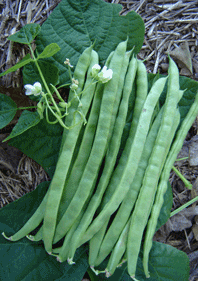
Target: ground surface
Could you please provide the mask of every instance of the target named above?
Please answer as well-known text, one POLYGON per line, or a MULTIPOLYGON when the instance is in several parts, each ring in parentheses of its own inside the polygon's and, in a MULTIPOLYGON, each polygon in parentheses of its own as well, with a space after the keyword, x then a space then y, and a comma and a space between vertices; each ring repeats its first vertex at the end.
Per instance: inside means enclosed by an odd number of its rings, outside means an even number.
MULTIPOLYGON (((194 0, 173 1, 163 0, 157 0, 151 1, 147 0, 135 1, 125 0, 127 1, 115 0, 106 2, 122 4, 123 8, 121 13, 123 16, 131 10, 135 10, 143 18, 145 25, 145 39, 139 58, 144 59, 148 72, 155 73, 167 73, 168 61, 168 52, 174 58, 178 65, 180 70, 180 74, 198 81, 198 2, 194 0)), ((43 169, 39 165, 16 149, 8 146, 7 143, 1 143, 1 142, 10 132, 17 121, 19 115, 16 115, 15 119, 5 128, 0 133, 0 208, 31 191, 41 182, 47 180, 48 176, 43 169)), ((9 1, 0 1, 0 72, 5 70, 20 60, 24 54, 20 49, 13 52, 10 43, 5 39, 10 35, 16 32, 24 25, 31 22, 42 24, 60 1, 47 0, 43 1, 38 0, 32 1, 13 0, 9 1)), ((191 263, 191 274, 190 281, 198 280, 198 207, 195 203, 192 207, 175 216, 156 234, 155 239, 166 243, 186 252, 189 256, 191 263)), ((174 172, 171 172, 170 179, 173 190, 174 202, 173 209, 177 208, 191 199, 198 195, 198 189, 197 178, 198 174, 197 149, 197 124, 196 120, 189 132, 179 158, 185 157, 190 155, 190 159, 176 163, 175 165, 186 178, 194 185, 191 191, 186 188, 183 183, 174 172)), ((30 106, 29 99, 24 96, 23 91, 23 86, 21 82, 21 73, 19 71, 0 80, 0 92, 11 96, 18 106, 30 106)))

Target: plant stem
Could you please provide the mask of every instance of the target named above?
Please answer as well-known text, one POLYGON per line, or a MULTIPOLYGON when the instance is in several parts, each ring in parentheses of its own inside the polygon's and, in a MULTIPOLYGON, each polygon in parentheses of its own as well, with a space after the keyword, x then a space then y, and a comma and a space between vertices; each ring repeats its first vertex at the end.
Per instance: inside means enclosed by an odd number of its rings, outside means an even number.
POLYGON ((20 107, 16 109, 18 110, 22 110, 26 109, 37 108, 37 106, 32 106, 28 107, 20 107))
POLYGON ((54 105, 56 109, 60 116, 61 114, 61 113, 54 99, 48 86, 43 75, 39 65, 35 56, 33 50, 31 46, 31 44, 28 44, 29 47, 34 61, 35 63, 41 78, 46 89, 48 94, 49 94, 53 104, 54 104, 54 105))
POLYGON ((172 168, 174 172, 178 175, 183 182, 184 182, 186 188, 187 187, 188 189, 192 189, 192 185, 179 171, 173 166, 172 168))
POLYGON ((198 200, 198 196, 197 196, 191 200, 183 205, 172 212, 171 211, 170 217, 171 217, 183 210, 185 208, 192 204, 198 200))

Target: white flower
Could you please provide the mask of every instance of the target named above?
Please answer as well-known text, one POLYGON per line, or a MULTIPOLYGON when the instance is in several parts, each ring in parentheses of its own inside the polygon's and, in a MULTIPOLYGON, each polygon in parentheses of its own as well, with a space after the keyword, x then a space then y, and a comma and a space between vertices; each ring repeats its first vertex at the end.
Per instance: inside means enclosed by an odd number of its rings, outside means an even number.
POLYGON ((92 68, 92 76, 95 77, 97 75, 101 68, 101 66, 97 64, 95 64, 92 68))
POLYGON ((108 69, 106 68, 108 67, 104 66, 101 71, 102 72, 98 73, 98 81, 103 82, 101 83, 105 83, 107 82, 111 79, 112 79, 113 72, 112 69, 108 69))
POLYGON ((76 79, 72 78, 72 85, 71 83, 70 88, 73 92, 74 91, 78 88, 79 81, 76 79))
POLYGON ((70 66, 69 67, 73 68, 73 65, 70 64, 70 62, 69 58, 66 58, 65 62, 63 63, 70 66))
POLYGON ((32 95, 37 96, 41 94, 42 92, 42 87, 40 83, 39 82, 35 82, 37 83, 34 83, 34 85, 26 84, 24 87, 26 90, 25 94, 28 95, 32 95))

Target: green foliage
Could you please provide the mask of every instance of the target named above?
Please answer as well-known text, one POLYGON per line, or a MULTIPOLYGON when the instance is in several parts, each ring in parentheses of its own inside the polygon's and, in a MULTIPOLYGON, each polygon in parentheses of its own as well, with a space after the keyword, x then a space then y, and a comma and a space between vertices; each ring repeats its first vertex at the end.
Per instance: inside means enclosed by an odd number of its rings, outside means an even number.
MULTIPOLYGON (((38 63, 43 74, 48 85, 51 91, 50 83, 54 85, 57 85, 59 82, 59 70, 56 66, 49 62, 41 60, 39 60, 38 63)), ((23 81, 24 85, 27 84, 33 84, 36 82, 40 82, 42 86, 43 91, 45 92, 47 91, 40 76, 37 68, 34 62, 32 62, 26 66, 25 70, 25 72, 23 68, 23 81)), ((38 101, 41 98, 39 97, 33 97, 35 98, 33 99, 38 101)))
POLYGON ((30 57, 30 54, 27 54, 24 58, 12 67, 5 71, 6 72, 0 73, 0 77, 1 77, 9 73, 13 72, 22 67, 26 65, 27 64, 28 64, 34 60, 30 57))
POLYGON ((0 129, 4 128, 7 125, 11 122, 15 115, 17 110, 17 108, 16 104, 11 98, 4 94, 0 94, 0 129))
MULTIPOLYGON (((66 280, 81 280, 83 277, 88 267, 86 251, 88 247, 81 247, 78 252, 77 262, 75 268, 68 265, 67 262, 61 264, 57 262, 55 258, 47 254, 41 242, 34 243, 25 238, 18 242, 12 243, 4 239, 4 237, 0 234, 0 249, 1 253, 0 260, 1 267, 0 274, 0 280, 4 281, 9 280, 23 281, 34 280, 40 280, 44 281, 53 280, 61 281, 66 280)), ((9 204, 0 210, 0 227, 1 233, 4 229, 8 233, 14 233, 22 226, 35 211, 39 205, 49 185, 49 182, 43 182, 34 191, 27 194, 18 200, 9 204)))
POLYGON ((53 125, 48 124, 44 118, 35 126, 30 128, 19 135, 10 140, 9 145, 16 147, 29 157, 33 159, 43 167, 48 174, 49 174, 51 178, 54 172, 59 152, 62 135, 62 128, 59 124, 53 125))
MULTIPOLYGON (((133 11, 129 12, 126 16, 120 16, 119 13, 122 9, 122 5, 109 4, 102 0, 97 0, 91 1, 85 0, 81 1, 77 0, 73 1, 69 0, 62 0, 60 4, 55 8, 53 12, 44 23, 41 28, 41 30, 36 39, 37 48, 38 52, 42 52, 47 45, 53 42, 58 44, 61 49, 58 53, 48 60, 58 67, 60 74, 60 85, 70 82, 68 72, 64 62, 66 57, 70 59, 71 64, 75 66, 81 53, 85 50, 84 49, 94 43, 94 49, 98 52, 100 59, 100 63, 103 64, 111 51, 115 49, 119 42, 126 40, 128 36, 128 50, 131 50, 135 45, 134 53, 138 53, 142 46, 144 38, 144 24, 140 16, 133 11)), ((26 67, 24 73, 25 75, 26 67)))
POLYGON ((36 112, 32 112, 25 110, 24 110, 21 115, 15 127, 14 128, 11 133, 3 142, 15 137, 21 134, 26 131, 32 127, 36 126, 40 121, 40 118, 38 113, 36 112))
POLYGON ((60 52, 60 48, 56 43, 52 43, 47 46, 45 48, 42 53, 38 55, 37 59, 42 59, 50 57, 57 53, 59 50, 60 52))
POLYGON ((28 44, 32 43, 32 42, 39 33, 41 28, 39 27, 41 26, 35 23, 31 23, 24 26, 16 33, 8 37, 8 39, 14 42, 17 42, 23 44, 28 44))

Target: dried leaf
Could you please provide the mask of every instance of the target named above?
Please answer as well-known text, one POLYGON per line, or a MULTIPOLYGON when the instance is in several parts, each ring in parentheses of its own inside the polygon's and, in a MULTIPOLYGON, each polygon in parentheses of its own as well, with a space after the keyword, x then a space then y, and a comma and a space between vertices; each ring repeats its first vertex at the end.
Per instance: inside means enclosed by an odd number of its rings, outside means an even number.
POLYGON ((193 74, 192 65, 192 61, 190 52, 188 44, 189 43, 185 41, 185 42, 180 45, 180 46, 176 48, 172 51, 170 52, 170 56, 172 56, 178 63, 182 68, 183 75, 186 74, 187 76, 187 73, 190 72, 190 74, 193 74), (188 72, 186 71, 188 70, 188 72))

